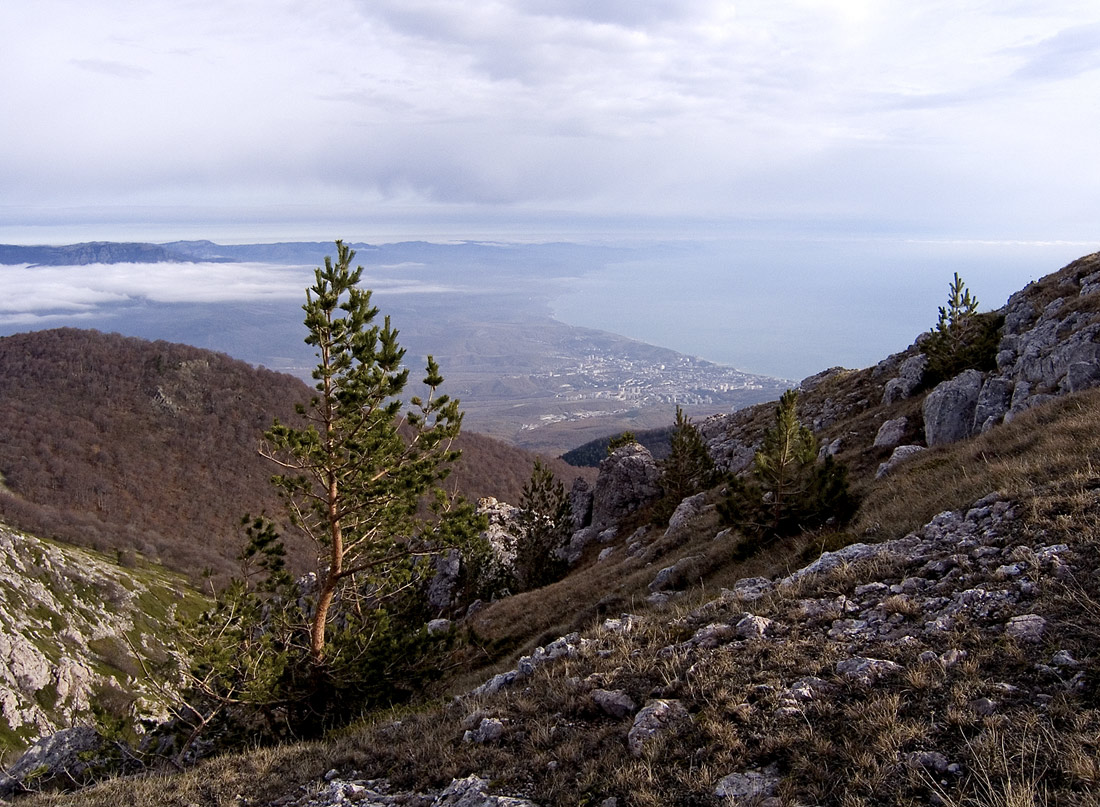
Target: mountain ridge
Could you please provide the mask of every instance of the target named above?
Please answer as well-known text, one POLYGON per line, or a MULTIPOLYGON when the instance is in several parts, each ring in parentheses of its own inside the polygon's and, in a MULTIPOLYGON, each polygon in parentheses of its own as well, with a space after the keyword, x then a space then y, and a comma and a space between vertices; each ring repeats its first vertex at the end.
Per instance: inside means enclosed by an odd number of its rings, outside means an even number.
MULTIPOLYGON (((253 367, 228 356, 186 345, 76 329, 53 329, 0 338, 0 515, 15 526, 109 552, 120 550, 158 560, 200 582, 204 568, 221 579, 236 572, 240 540, 235 526, 245 512, 281 513, 281 501, 268 481, 274 469, 256 452, 264 432, 276 417, 289 424, 297 419, 293 404, 309 400, 313 390, 295 377, 253 367)), ((466 454, 450 480, 474 499, 484 496, 517 499, 535 455, 472 433, 459 437, 466 454)), ((293 541, 294 531, 287 529, 292 557, 299 566, 312 550, 293 541)), ((547 461, 570 482, 578 472, 555 460, 547 461)))
MULTIPOLYGON (((651 522, 643 506, 614 512, 595 498, 624 498, 597 479, 588 522, 574 534, 575 570, 559 583, 484 605, 462 620, 477 662, 411 709, 376 714, 327 741, 219 758, 173 780, 114 782, 93 790, 31 803, 105 805, 124 799, 177 805, 253 803, 326 807, 354 799, 366 804, 499 805, 819 805, 826 807, 1041 804, 1092 807, 1100 803, 1100 660, 1094 645, 1100 633, 1100 445, 1100 372, 1100 261, 1099 253, 1075 262, 1010 297, 992 371, 969 368, 935 386, 922 384, 923 333, 909 348, 861 371, 833 368, 803 380, 799 413, 826 453, 847 465, 863 502, 852 524, 763 542, 721 516, 722 485, 683 500, 666 527, 651 522)), ((699 424, 713 458, 727 471, 749 468, 776 411, 765 404, 699 424)), ((600 465, 603 478, 630 464, 633 474, 619 474, 633 493, 652 497, 653 461, 640 445, 617 450, 600 465)))

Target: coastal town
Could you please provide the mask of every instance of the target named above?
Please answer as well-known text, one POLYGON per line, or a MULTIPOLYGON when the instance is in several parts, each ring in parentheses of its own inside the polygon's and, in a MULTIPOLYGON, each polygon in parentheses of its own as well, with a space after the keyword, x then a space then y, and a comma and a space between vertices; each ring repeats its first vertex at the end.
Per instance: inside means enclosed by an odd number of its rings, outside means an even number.
POLYGON ((617 353, 592 352, 585 355, 576 367, 531 376, 550 380, 557 388, 554 397, 568 401, 601 400, 623 402, 633 407, 654 405, 713 406, 716 410, 744 406, 749 398, 759 401, 761 393, 777 395, 796 382, 756 375, 689 356, 674 354, 665 362, 657 363, 617 353))

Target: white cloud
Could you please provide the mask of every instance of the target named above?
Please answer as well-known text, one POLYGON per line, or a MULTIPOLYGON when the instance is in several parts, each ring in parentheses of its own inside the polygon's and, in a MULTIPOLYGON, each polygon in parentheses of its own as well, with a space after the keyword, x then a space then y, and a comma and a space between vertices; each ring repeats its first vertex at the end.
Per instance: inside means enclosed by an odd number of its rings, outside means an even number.
POLYGON ((931 227, 958 223, 958 210, 944 216, 935 183, 953 175, 970 206, 993 200, 1007 226, 1095 218, 1096 131, 1100 109, 1091 102, 1100 84, 1100 9, 1085 0, 1005 3, 883 0, 629 0, 592 3, 575 0, 362 0, 190 2, 149 1, 138 15, 122 0, 86 4, 43 0, 0 7, 0 71, 13 79, 0 85, 0 207, 57 209, 69 206, 212 206, 228 211, 300 204, 302 213, 342 206, 352 218, 435 205, 472 215, 554 209, 578 215, 727 217, 765 214, 778 216, 910 219, 931 227), (861 151, 874 175, 841 181, 861 151))
MULTIPOLYGON (((160 263, 156 264, 93 264, 84 266, 46 267, 22 265, 0 267, 0 281, 6 293, 0 299, 0 322, 10 324, 48 322, 51 318, 93 313, 138 299, 161 303, 200 303, 300 301, 304 299, 303 289, 312 283, 314 267, 273 265, 260 263, 160 263)), ((364 276, 365 284, 381 295, 400 295, 457 293, 453 287, 401 278, 364 276)))

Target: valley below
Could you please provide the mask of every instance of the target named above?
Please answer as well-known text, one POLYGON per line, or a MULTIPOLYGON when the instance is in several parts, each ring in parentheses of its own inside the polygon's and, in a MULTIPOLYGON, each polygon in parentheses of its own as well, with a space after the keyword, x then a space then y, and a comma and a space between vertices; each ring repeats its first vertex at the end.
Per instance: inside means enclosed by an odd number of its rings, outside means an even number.
MULTIPOLYGON (((549 302, 570 285, 594 252, 563 244, 532 247, 473 244, 450 245, 407 243, 381 246, 357 245, 356 262, 364 265, 379 315, 392 317, 414 378, 429 353, 439 362, 446 382, 443 391, 462 400, 466 428, 554 457, 597 437, 668 426, 678 405, 695 417, 774 399, 797 382, 742 371, 601 330, 567 325, 552 317, 549 302)), ((204 242, 178 242, 164 245, 99 243, 66 247, 0 247, 0 274, 30 289, 62 279, 85 289, 85 298, 73 301, 38 299, 32 294, 0 304, 0 336, 34 328, 66 325, 195 345, 310 381, 314 352, 302 342, 301 303, 315 267, 334 245, 305 243, 227 246, 204 242)), ((626 260, 632 249, 594 250, 605 259, 626 260)))
MULTIPOLYGON (((993 311, 969 310, 954 293, 937 326, 868 368, 827 368, 796 383, 744 373, 607 333, 562 325, 528 289, 377 295, 401 329, 411 357, 433 352, 467 415, 464 432, 450 488, 478 502, 477 540, 461 549, 420 534, 409 565, 391 582, 410 598, 392 625, 354 621, 379 606, 382 581, 345 588, 331 648, 382 636, 356 684, 317 694, 320 718, 292 724, 313 701, 289 696, 245 706, 246 689, 219 692, 186 686, 218 664, 231 671, 260 663, 247 685, 306 686, 272 659, 281 630, 293 638, 315 605, 325 546, 301 538, 259 561, 240 513, 261 511, 292 533, 294 518, 270 484, 271 464, 255 450, 273 415, 292 423, 311 361, 283 300, 187 302, 129 298, 96 308, 97 318, 166 338, 228 344, 279 374, 197 346, 64 327, 0 337, 0 607, 0 698, 9 754, 0 796, 31 807, 113 807, 120 803, 213 807, 390 807, 696 806, 814 807, 1100 807, 1100 477, 1100 256, 1097 252, 1029 284, 993 311), (629 439, 601 456, 599 470, 540 463, 518 443, 550 456, 589 437, 670 424, 677 406, 684 409, 662 458, 629 439), (294 573, 264 589, 262 572, 286 561, 294 573), (184 625, 199 642, 174 638, 172 614, 198 615, 184 625), (355 700, 368 687, 380 700, 355 700)), ((210 244, 201 266, 241 269, 210 244)))

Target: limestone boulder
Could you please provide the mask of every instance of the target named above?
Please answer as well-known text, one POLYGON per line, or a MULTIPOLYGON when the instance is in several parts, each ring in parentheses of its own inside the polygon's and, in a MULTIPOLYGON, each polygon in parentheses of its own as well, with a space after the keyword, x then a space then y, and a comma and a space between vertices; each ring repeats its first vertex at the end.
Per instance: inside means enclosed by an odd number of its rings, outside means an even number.
POLYGON ((980 391, 975 407, 972 433, 984 433, 1002 421, 1010 408, 1015 384, 1011 379, 1001 376, 992 376, 985 381, 980 391))
POLYGON ((631 443, 617 449, 601 462, 593 496, 592 524, 601 530, 619 522, 619 520, 658 498, 661 494, 659 469, 650 451, 638 443, 631 443))
POLYGON ((895 448, 888 460, 879 466, 876 473, 876 478, 881 478, 887 474, 903 461, 926 450, 925 447, 917 445, 902 445, 895 448))
POLYGON ((604 713, 614 718, 622 718, 634 713, 637 707, 633 700, 623 690, 614 690, 596 689, 591 694, 592 702, 604 713))
POLYGON ((628 734, 628 746, 631 754, 636 757, 642 756, 647 748, 662 735, 691 721, 690 714, 679 700, 656 699, 648 702, 638 713, 628 734))
POLYGON ((927 363, 927 357, 921 352, 903 361, 896 377, 887 382, 884 391, 882 404, 890 404, 911 397, 920 386, 927 363))
POLYGON ((684 499, 677 507, 670 518, 668 527, 666 531, 666 535, 674 534, 703 512, 706 507, 706 493, 700 493, 684 499))
POLYGON ((593 493, 592 486, 582 478, 578 477, 574 481, 569 493, 569 504, 572 523, 572 528, 574 532, 581 530, 591 523, 593 504, 593 493))
POLYGON ((879 429, 873 443, 874 447, 886 447, 891 448, 897 446, 903 438, 908 424, 908 419, 904 417, 897 418, 885 421, 879 429))
POLYGON ((954 378, 941 383, 928 394, 923 405, 923 413, 926 441, 929 446, 951 443, 969 437, 973 433, 975 413, 983 384, 982 373, 976 370, 967 370, 954 378))

